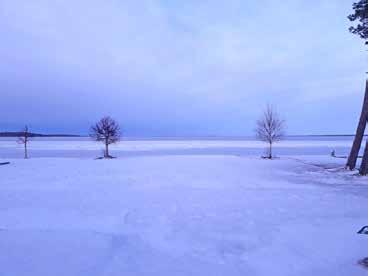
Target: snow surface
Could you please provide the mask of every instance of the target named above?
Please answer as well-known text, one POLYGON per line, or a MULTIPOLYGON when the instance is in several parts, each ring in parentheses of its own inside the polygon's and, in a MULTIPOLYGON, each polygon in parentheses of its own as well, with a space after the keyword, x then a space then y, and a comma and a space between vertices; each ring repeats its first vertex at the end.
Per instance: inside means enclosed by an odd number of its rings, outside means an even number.
POLYGON ((110 160, 94 160, 90 158, 62 158, 4 159, 0 161, 11 161, 10 165, 0 166, 0 276, 83 276, 160 275, 164 276, 189 275, 278 275, 283 276, 324 275, 368 275, 368 270, 357 264, 360 259, 368 256, 368 236, 355 234, 361 227, 368 224, 367 210, 368 190, 367 180, 342 169, 345 160, 319 155, 297 156, 284 156, 276 161, 264 160, 251 156, 223 155, 218 154, 170 155, 163 154, 135 156, 110 160))

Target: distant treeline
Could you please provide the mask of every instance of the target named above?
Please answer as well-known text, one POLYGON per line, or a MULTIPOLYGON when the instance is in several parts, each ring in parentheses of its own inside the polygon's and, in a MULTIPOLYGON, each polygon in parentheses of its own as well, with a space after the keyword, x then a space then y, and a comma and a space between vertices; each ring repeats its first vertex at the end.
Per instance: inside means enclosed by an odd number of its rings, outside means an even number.
MULTIPOLYGON (((29 136, 30 137, 80 137, 80 135, 61 134, 47 134, 31 133, 30 131, 29 136)), ((22 132, 0 132, 0 137, 19 137, 25 134, 22 132)))
MULTIPOLYGON (((305 135, 287 135, 284 137, 355 137, 355 134, 307 134, 305 135)), ((363 135, 366 137, 368 137, 368 135, 363 135)))

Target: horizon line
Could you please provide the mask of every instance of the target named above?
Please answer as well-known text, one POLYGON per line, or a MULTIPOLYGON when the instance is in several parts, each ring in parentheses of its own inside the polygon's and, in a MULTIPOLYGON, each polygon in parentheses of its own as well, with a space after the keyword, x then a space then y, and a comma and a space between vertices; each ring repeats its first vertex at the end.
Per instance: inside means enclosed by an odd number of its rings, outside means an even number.
MULTIPOLYGON (((154 138, 168 139, 173 138, 177 139, 180 138, 230 138, 237 139, 244 138, 255 137, 255 135, 152 135, 154 136, 146 135, 122 135, 121 138, 128 138, 132 139, 133 138, 137 139, 154 138)), ((89 137, 89 134, 61 133, 49 133, 31 132, 32 134, 48 137, 65 137, 69 136, 70 138, 85 137, 89 137)), ((338 137, 354 137, 356 134, 289 134, 284 137, 333 137, 331 136, 338 137)), ((10 134, 14 133, 15 134, 20 132, 18 131, 0 131, 0 138, 2 134, 10 134)), ((368 134, 365 134, 364 137, 368 137, 368 134)), ((17 137, 15 136, 8 136, 9 137, 17 137)), ((2 136, 5 138, 6 136, 2 136)))

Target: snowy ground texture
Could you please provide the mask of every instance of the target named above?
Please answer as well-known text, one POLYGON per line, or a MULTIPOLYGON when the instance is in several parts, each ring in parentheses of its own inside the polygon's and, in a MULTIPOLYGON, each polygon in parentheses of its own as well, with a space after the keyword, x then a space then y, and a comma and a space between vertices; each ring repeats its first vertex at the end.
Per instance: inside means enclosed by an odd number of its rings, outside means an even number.
POLYGON ((34 158, 29 160, 0 158, 0 161, 11 161, 10 165, 0 166, 0 276, 108 276, 137 275, 184 276, 278 275, 283 276, 368 275, 368 270, 357 264, 359 260, 368 256, 368 237, 355 234, 360 227, 368 224, 368 180, 341 169, 345 160, 324 156, 283 156, 277 160, 263 160, 256 157, 227 154, 184 154, 132 156, 110 160, 94 160, 90 158, 34 158))

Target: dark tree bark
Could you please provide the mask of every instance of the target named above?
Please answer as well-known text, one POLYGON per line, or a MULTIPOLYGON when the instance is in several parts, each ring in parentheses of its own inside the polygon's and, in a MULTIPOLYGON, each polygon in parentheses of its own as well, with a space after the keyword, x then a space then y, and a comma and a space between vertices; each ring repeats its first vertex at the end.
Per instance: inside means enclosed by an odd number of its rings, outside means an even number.
POLYGON ((362 141, 363 139, 366 126, 368 117, 368 79, 366 82, 365 96, 364 97, 363 105, 356 133, 354 140, 348 160, 346 166, 348 169, 353 170, 355 169, 358 156, 361 146, 362 141))
POLYGON ((368 141, 367 139, 366 144, 363 157, 360 168, 359 173, 359 174, 364 176, 368 174, 368 141))
POLYGON ((103 157, 107 158, 110 157, 109 152, 109 146, 108 148, 109 145, 107 141, 105 143, 105 156, 103 157))
POLYGON ((273 158, 272 147, 272 141, 269 145, 269 159, 272 159, 273 158))

